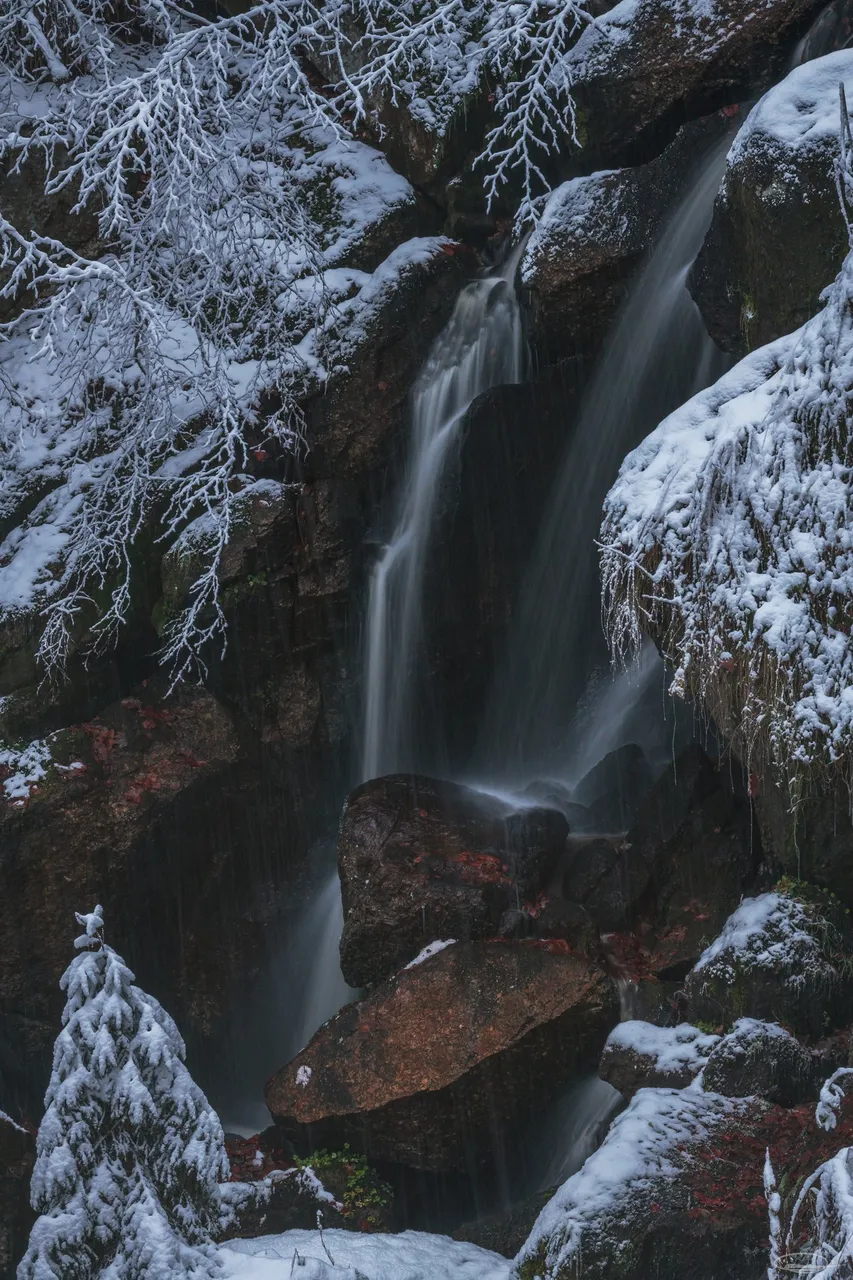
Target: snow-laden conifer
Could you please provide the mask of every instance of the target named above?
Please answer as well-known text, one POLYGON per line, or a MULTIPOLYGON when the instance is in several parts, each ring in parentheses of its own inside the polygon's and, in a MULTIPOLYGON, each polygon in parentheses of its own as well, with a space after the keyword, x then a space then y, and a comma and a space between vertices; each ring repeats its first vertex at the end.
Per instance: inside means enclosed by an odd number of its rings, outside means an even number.
POLYGON ((210 1238, 220 1219, 219 1182, 229 1175, 221 1123, 184 1065, 185 1048, 175 1024, 158 1002, 134 985, 134 976, 119 955, 102 941, 103 913, 99 905, 92 913, 76 916, 85 931, 74 942, 80 952, 60 980, 67 997, 62 1030, 57 1040, 32 1181, 32 1204, 40 1215, 32 1230, 28 1250, 18 1269, 18 1280, 95 1280, 173 1280, 178 1276, 211 1277, 220 1270, 210 1238))

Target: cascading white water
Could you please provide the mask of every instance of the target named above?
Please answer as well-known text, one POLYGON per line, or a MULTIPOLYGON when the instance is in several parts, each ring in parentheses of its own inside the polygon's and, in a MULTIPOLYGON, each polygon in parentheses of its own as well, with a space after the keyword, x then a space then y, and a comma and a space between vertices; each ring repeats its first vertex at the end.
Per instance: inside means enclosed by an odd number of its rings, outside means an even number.
POLYGON ((478 396, 493 386, 521 381, 524 370, 524 343, 521 316, 513 285, 520 248, 500 272, 469 284, 459 296, 451 320, 433 346, 412 395, 410 456, 391 538, 375 566, 370 584, 364 652, 364 710, 360 776, 365 779, 416 765, 412 728, 413 697, 421 636, 422 587, 426 558, 444 478, 458 445, 466 411, 478 396))
POLYGON ((584 400, 545 517, 520 604, 507 658, 499 675, 483 722, 478 773, 509 781, 559 775, 569 749, 566 736, 591 668, 602 652, 598 615, 599 586, 595 545, 602 501, 624 457, 666 414, 721 373, 725 360, 712 343, 686 286, 686 276, 705 235, 731 139, 711 151, 665 229, 633 288, 602 354, 584 400))

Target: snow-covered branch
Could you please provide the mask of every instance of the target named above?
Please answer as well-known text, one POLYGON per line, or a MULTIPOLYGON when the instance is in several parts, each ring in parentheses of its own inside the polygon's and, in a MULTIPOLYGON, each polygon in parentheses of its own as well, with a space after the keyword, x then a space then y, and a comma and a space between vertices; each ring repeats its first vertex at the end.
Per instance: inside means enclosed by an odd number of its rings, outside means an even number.
POLYGON ((534 216, 550 186, 541 166, 566 141, 578 142, 570 74, 566 54, 592 16, 579 0, 527 0, 526 4, 503 0, 415 0, 357 0, 353 7, 364 34, 355 46, 361 62, 348 78, 363 112, 365 102, 382 98, 394 102, 406 102, 412 114, 442 133, 466 99, 478 91, 493 101, 495 119, 476 164, 482 172, 488 205, 493 205, 503 187, 518 176, 521 194, 518 216, 522 223, 534 216))
MULTIPOLYGON (((480 159, 488 199, 520 173, 525 217, 547 185, 540 163, 575 128, 564 55, 588 16, 577 0, 404 0, 264 0, 246 13, 212 19, 191 4, 164 0, 10 0, 0 15, 0 74, 27 109, 4 116, 2 159, 29 177, 46 171, 46 192, 98 221, 99 245, 84 254, 0 215, 0 298, 18 313, 0 326, 0 512, 11 531, 0 545, 0 612, 41 612, 40 658, 48 669, 60 668, 74 645, 109 643, 128 613, 135 550, 144 527, 169 545, 193 522, 204 519, 206 562, 181 615, 168 619, 163 655, 177 677, 203 668, 206 643, 225 639, 217 570, 232 529, 233 508, 249 481, 249 450, 273 439, 283 452, 297 448, 302 428, 300 402, 343 362, 342 304, 364 283, 343 265, 349 231, 365 218, 348 206, 342 223, 330 206, 371 200, 364 145, 352 136, 381 100, 405 101, 415 117, 431 114, 437 128, 474 92, 492 93, 496 113, 480 159), (341 196, 357 172, 363 191, 341 196)), ((406 184, 388 171, 383 195, 398 199, 406 184)))

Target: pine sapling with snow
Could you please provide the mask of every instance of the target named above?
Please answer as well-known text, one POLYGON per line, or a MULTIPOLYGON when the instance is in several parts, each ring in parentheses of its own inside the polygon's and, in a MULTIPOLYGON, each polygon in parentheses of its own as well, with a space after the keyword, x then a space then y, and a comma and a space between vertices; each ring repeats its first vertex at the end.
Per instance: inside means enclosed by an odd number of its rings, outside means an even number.
POLYGON ((184 1065, 185 1047, 175 1024, 156 999, 140 991, 123 959, 103 941, 103 911, 99 905, 92 913, 76 916, 85 931, 74 941, 79 953, 60 980, 67 997, 40 1129, 31 1191, 32 1205, 40 1215, 32 1230, 28 1250, 18 1269, 18 1280, 84 1280, 102 1276, 114 1280, 167 1280, 177 1276, 212 1277, 221 1271, 211 1239, 221 1217, 219 1183, 229 1175, 220 1121, 184 1065))

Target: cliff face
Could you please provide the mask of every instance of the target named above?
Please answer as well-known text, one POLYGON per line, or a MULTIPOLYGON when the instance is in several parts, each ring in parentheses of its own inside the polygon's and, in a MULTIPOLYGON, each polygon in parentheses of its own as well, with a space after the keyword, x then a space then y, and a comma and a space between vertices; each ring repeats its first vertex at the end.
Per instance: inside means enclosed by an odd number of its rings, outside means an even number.
MULTIPOLYGON (((9 904, 0 924, 0 1104, 37 1123, 56 1027, 71 912, 103 901, 116 946, 180 1021, 198 1078, 220 1088, 233 1019, 298 921, 318 844, 330 837, 352 781, 366 594, 389 500, 403 477, 410 389, 466 280, 500 247, 508 225, 484 207, 471 167, 494 108, 480 86, 439 130, 399 105, 380 104, 375 155, 398 185, 342 259, 365 309, 345 313, 354 333, 347 361, 305 405, 305 443, 297 453, 253 447, 246 496, 220 564, 228 647, 212 656, 201 685, 170 690, 157 661, 168 622, 190 598, 197 548, 191 539, 165 550, 153 528, 136 542, 132 607, 115 649, 84 659, 84 628, 63 684, 45 683, 36 656, 40 623, 35 613, 8 615, 0 624, 0 900, 9 904)), ((690 684, 748 765, 745 774, 696 749, 680 755, 676 774, 646 765, 624 805, 625 759, 579 801, 547 787, 511 818, 512 840, 464 823, 435 780, 423 780, 430 803, 406 799, 405 822, 381 800, 397 778, 350 798, 371 825, 374 861, 340 835, 351 978, 373 986, 271 1081, 266 1094, 283 1133, 300 1143, 351 1141, 388 1166, 400 1196, 411 1173, 462 1176, 472 1151, 478 1178, 504 1140, 521 1143, 550 1101, 591 1067, 618 1016, 612 978, 650 1024, 702 1020, 701 1037, 725 1036, 741 1017, 790 1024, 811 1064, 841 1065, 850 1014, 842 993, 849 939, 840 924, 802 1019, 787 999, 788 970, 774 970, 751 985, 735 965, 710 993, 696 965, 744 894, 757 894, 794 871, 853 907, 850 816, 834 782, 801 808, 798 829, 772 771, 752 769, 738 729, 751 687, 735 655, 717 654, 721 688, 741 681, 732 698, 690 684), (432 1035, 452 1059, 434 1081, 417 1057, 432 1035), (456 944, 400 973, 424 942, 456 944), (349 1037, 357 1080, 338 1061, 337 1035, 349 1037), (542 814, 552 844, 543 855, 533 815, 542 814), (448 1047, 441 1020, 471 1033, 448 1047), (537 874, 517 876, 519 848, 537 874)), ((526 384, 493 389, 470 407, 424 579, 426 680, 452 763, 470 758, 575 412, 617 312, 699 154, 730 136, 748 114, 739 101, 780 75, 816 10, 813 0, 712 3, 708 20, 680 4, 621 3, 572 50, 582 147, 566 142, 553 164, 556 187, 518 274, 532 356, 526 384)), ((643 1078, 662 1096, 638 1094, 607 1142, 643 1183, 640 1197, 601 1160, 543 1216, 518 1262, 518 1276, 568 1277, 581 1247, 590 1276, 752 1277, 766 1270, 758 1149, 769 1144, 794 1187, 808 1143, 807 1103, 698 1085, 636 1055, 614 1067, 612 1045, 601 1069, 629 1095, 643 1078), (642 1125, 671 1128, 673 1149, 645 1150, 642 1125), (727 1144, 737 1150, 738 1185, 724 1187, 727 1144)), ((845 32, 844 5, 835 4, 808 48, 830 55, 796 70, 755 107, 738 137, 690 285, 715 342, 734 356, 779 339, 814 315, 846 243, 832 176, 837 85, 853 67, 849 53, 830 51, 845 32)), ((44 200, 34 175, 0 174, 0 208, 11 221, 93 252, 98 229, 63 198, 44 200)), ((760 354, 706 406, 708 421, 773 378, 789 351, 760 354)), ((641 485, 685 479, 686 456, 656 456, 641 485)), ((4 537, 31 517, 33 492, 2 517, 4 537)), ((652 609, 645 623, 665 648, 677 635, 652 609)), ((644 568, 656 572, 657 542, 637 541, 644 568)))

